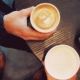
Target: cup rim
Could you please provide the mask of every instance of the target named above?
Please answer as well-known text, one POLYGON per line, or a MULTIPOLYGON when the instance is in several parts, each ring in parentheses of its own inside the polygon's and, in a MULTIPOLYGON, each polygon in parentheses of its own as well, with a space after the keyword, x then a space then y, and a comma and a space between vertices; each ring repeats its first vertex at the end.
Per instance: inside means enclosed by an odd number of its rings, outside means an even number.
POLYGON ((65 47, 66 46, 73 51, 75 52, 73 53, 75 53, 77 57, 77 62, 78 60, 77 65, 75 69, 75 71, 73 71, 74 73, 70 75, 69 74, 66 78, 65 76, 65 79, 68 79, 72 77, 76 74, 79 69, 80 65, 80 60, 78 52, 73 48, 71 46, 63 44, 59 44, 61 45, 57 45, 51 48, 47 53, 45 57, 44 62, 45 68, 50 75, 56 79, 63 80, 64 80, 64 77, 62 77, 55 75, 57 76, 53 75, 56 73, 52 74, 52 73, 48 67, 49 65, 50 64, 46 62, 48 62, 47 56, 48 57, 49 52, 54 48, 56 47, 63 46, 65 47))
POLYGON ((38 31, 44 33, 50 32, 56 29, 60 22, 60 13, 57 7, 54 5, 50 3, 41 3, 39 4, 35 7, 34 8, 31 13, 30 17, 30 21, 32 25, 33 28, 38 31), (34 11, 38 6, 43 5, 45 4, 49 5, 55 8, 58 14, 58 19, 57 24, 54 25, 54 27, 52 27, 49 29, 44 30, 36 26, 36 24, 34 24, 32 17, 34 11))

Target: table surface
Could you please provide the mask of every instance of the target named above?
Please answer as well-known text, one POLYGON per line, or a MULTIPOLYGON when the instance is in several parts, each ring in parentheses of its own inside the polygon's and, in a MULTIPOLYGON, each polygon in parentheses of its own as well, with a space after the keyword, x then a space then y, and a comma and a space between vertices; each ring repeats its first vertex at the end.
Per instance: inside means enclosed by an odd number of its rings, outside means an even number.
MULTIPOLYGON (((56 44, 66 44, 71 46, 76 49, 79 54, 80 54, 80 51, 76 46, 74 42, 75 35, 77 31, 80 27, 80 0, 34 0, 36 1, 32 0, 15 0, 15 2, 16 10, 20 10, 24 8, 26 8, 32 6, 36 6, 37 4, 45 2, 54 4, 58 9, 59 9, 61 18, 60 23, 57 29, 56 33, 55 33, 50 37, 47 39, 43 41, 27 41, 28 44, 36 56, 41 60, 42 60, 44 53, 45 49, 50 46, 56 44)), ((79 80, 79 78, 77 79, 79 80)))

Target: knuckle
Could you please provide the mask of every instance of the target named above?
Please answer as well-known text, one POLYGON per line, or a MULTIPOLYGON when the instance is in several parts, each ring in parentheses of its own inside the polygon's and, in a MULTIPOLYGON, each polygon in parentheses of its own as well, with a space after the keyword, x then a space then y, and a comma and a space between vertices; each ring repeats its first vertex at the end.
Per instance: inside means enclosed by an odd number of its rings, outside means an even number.
POLYGON ((27 35, 23 29, 21 32, 22 37, 23 36, 27 36, 27 35))
POLYGON ((21 11, 20 9, 20 14, 24 14, 24 9, 22 9, 21 11))

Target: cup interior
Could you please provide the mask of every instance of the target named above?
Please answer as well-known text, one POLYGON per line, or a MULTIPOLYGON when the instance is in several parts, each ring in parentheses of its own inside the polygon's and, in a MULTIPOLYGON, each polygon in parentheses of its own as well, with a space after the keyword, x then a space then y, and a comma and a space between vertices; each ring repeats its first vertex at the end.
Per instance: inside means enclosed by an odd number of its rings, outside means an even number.
POLYGON ((50 32, 57 28, 58 24, 59 26, 60 18, 60 13, 57 7, 52 4, 48 3, 40 3, 42 4, 38 4, 33 10, 31 14, 30 19, 32 25, 34 29, 40 32, 47 33, 45 32, 50 32))
POLYGON ((78 71, 80 62, 78 53, 71 47, 67 45, 61 44, 62 45, 58 45, 51 48, 47 53, 45 57, 45 62, 44 60, 45 66, 45 67, 48 73, 53 77, 60 80, 65 80, 70 78, 74 76, 77 72, 78 71))

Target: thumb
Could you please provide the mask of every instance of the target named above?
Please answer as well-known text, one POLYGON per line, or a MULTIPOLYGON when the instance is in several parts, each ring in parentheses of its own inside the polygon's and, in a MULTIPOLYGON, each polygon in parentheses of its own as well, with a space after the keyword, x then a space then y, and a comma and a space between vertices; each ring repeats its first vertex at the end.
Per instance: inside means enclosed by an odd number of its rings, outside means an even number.
POLYGON ((34 7, 33 6, 22 10, 20 11, 22 11, 22 15, 25 16, 29 16, 31 13, 34 7))

